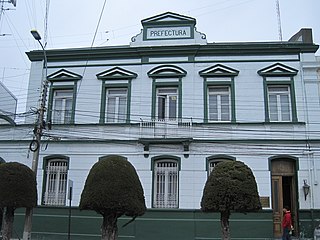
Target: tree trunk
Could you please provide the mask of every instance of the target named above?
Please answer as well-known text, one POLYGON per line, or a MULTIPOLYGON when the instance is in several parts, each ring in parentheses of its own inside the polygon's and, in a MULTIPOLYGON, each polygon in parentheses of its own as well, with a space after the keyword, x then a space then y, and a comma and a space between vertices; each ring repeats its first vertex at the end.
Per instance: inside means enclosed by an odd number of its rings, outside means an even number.
POLYGON ((102 240, 116 240, 118 231, 117 223, 117 219, 118 217, 116 213, 111 213, 103 216, 102 233, 102 240))
POLYGON ((2 227, 3 213, 3 208, 0 208, 0 232, 1 234, 2 227))
POLYGON ((221 212, 221 217, 220 222, 221 220, 221 226, 222 240, 229 240, 230 238, 229 220, 230 215, 230 211, 224 211, 226 212, 221 212))
POLYGON ((2 232, 3 236, 3 240, 10 240, 12 235, 13 225, 14 217, 14 213, 15 209, 12 207, 7 207, 5 210, 5 214, 4 219, 2 232))

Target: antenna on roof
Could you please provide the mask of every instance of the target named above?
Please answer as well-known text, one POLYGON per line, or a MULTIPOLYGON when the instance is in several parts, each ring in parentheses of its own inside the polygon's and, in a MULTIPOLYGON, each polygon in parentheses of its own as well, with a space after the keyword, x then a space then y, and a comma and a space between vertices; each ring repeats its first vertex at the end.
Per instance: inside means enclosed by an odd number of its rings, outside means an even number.
MULTIPOLYGON (((11 3, 15 8, 16 6, 16 0, 0 0, 0 28, 2 24, 1 23, 2 15, 4 15, 4 12, 7 10, 12 10, 14 9, 8 8, 4 8, 4 4, 7 3, 11 3)), ((0 36, 4 36, 9 35, 11 34, 0 34, 0 36)), ((0 31, 1 33, 1 28, 0 31)))
POLYGON ((279 0, 276 0, 276 8, 277 16, 278 24, 278 28, 279 40, 282 41, 282 33, 281 22, 280 11, 279 0))

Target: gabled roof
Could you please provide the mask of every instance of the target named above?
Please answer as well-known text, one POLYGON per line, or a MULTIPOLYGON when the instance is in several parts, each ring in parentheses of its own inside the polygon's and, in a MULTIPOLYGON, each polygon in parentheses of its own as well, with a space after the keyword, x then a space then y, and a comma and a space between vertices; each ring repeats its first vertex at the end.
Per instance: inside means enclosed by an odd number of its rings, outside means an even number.
POLYGON ((203 70, 199 72, 199 75, 203 77, 216 77, 233 76, 237 76, 239 73, 239 71, 221 64, 217 64, 215 65, 210 67, 203 70))
POLYGON ((297 74, 298 72, 298 70, 280 63, 276 63, 272 65, 262 69, 258 71, 258 74, 262 76, 292 76, 297 74))
POLYGON ((58 71, 51 74, 47 76, 47 79, 50 81, 76 81, 82 79, 82 76, 78 74, 72 72, 64 69, 62 69, 58 71))
POLYGON ((115 67, 97 74, 97 78, 102 80, 111 79, 132 79, 137 77, 137 74, 122 68, 118 67, 115 67))
POLYGON ((172 24, 175 22, 179 24, 184 23, 191 23, 195 24, 196 23, 196 19, 191 17, 186 16, 175 13, 170 12, 166 12, 149 18, 147 18, 141 21, 142 25, 148 25, 169 23, 172 24))

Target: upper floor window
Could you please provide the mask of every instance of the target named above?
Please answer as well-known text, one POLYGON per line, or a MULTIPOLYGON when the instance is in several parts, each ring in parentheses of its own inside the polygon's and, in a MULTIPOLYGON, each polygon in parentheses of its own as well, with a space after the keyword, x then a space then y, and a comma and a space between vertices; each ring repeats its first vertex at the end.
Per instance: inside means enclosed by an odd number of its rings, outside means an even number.
POLYGON ((182 118, 182 78, 186 75, 186 71, 177 66, 169 65, 163 65, 152 69, 148 72, 148 76, 152 78, 152 90, 153 88, 152 97, 152 110, 151 115, 152 119, 160 121, 177 121, 182 118))
POLYGON ((154 161, 153 170, 153 208, 178 208, 178 191, 179 169, 179 162, 173 158, 164 158, 154 161))
POLYGON ((235 122, 236 118, 235 113, 235 99, 234 78, 238 75, 239 71, 223 65, 218 64, 198 72, 204 79, 205 94, 204 97, 204 122, 235 122))
POLYGON ((99 80, 102 80, 102 96, 100 114, 100 123, 130 123, 131 85, 132 79, 136 78, 137 74, 119 67, 115 67, 100 73, 96 75, 99 80))
POLYGON ((269 115, 270 121, 291 121, 291 111, 290 90, 289 86, 285 86, 281 85, 279 86, 275 85, 272 85, 268 86, 268 91, 269 111, 269 115))
POLYGON ((49 96, 48 113, 48 117, 47 115, 48 120, 51 120, 53 124, 69 124, 74 122, 75 114, 75 106, 76 98, 75 100, 77 86, 77 82, 83 78, 77 74, 64 69, 62 69, 48 76, 47 78, 51 83, 49 96))
POLYGON ((294 77, 299 71, 283 64, 277 63, 266 68, 259 70, 258 74, 262 76, 264 82, 265 104, 265 116, 266 122, 297 122, 296 103, 294 87, 294 77))
POLYGON ((52 123, 63 124, 67 124, 71 123, 72 112, 73 96, 73 89, 62 89, 60 90, 54 90, 53 93, 53 106, 51 111, 52 113, 52 123))
POLYGON ((230 121, 231 119, 231 101, 230 86, 212 86, 208 87, 208 113, 209 121, 230 121))
POLYGON ((107 100, 106 115, 106 122, 111 123, 122 123, 126 121, 127 109, 127 89, 125 88, 109 88, 111 89, 107 89, 107 97, 106 102, 107 100))
POLYGON ((157 88, 157 116, 158 120, 175 120, 177 119, 178 105, 178 89, 176 88, 157 88))
POLYGON ((45 182, 44 180, 45 188, 43 203, 44 205, 65 206, 66 202, 67 189, 68 169, 68 161, 64 158, 60 158, 56 158, 50 159, 46 162, 45 175, 45 182))

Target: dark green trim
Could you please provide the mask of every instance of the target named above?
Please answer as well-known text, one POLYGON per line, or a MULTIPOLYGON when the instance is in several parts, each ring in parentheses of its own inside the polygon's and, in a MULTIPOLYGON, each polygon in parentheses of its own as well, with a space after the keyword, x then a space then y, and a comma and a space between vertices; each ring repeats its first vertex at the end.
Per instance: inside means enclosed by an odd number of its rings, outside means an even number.
MULTIPOLYGON (((13 119, 5 115, 1 114, 0 115, 0 119, 2 119, 8 122, 8 124, 12 126, 16 126, 16 124, 13 119)), ((3 124, 1 125, 6 125, 4 124, 3 124)))
POLYGON ((226 81, 222 80, 222 82, 219 77, 215 77, 215 79, 210 81, 207 80, 207 77, 204 77, 204 123, 229 123, 226 121, 209 121, 209 117, 208 112, 209 111, 208 107, 208 88, 211 86, 227 86, 230 88, 230 92, 231 106, 230 104, 231 110, 231 118, 229 122, 234 123, 236 123, 236 116, 235 91, 235 87, 234 78, 235 77, 231 76, 230 81, 226 81))
POLYGON ((106 95, 107 89, 112 88, 126 88, 127 90, 127 106, 126 119, 125 123, 128 124, 130 123, 131 97, 131 84, 132 82, 130 78, 129 80, 128 78, 127 83, 114 83, 107 82, 104 78, 102 81, 101 99, 100 104, 101 102, 100 109, 100 114, 99 123, 102 124, 115 124, 119 125, 120 124, 125 124, 123 123, 109 123, 105 122, 106 104, 106 95))
MULTIPOLYGON (((78 48, 46 50, 47 58, 49 63, 53 62, 80 61, 105 60, 116 59, 131 59, 136 58, 140 59, 144 56, 151 56, 155 57, 164 56, 184 56, 188 55, 203 56, 239 56, 262 55, 279 55, 307 53, 314 53, 318 50, 319 45, 308 43, 278 42, 246 42, 244 43, 210 43, 206 45, 196 45, 156 46, 134 47, 127 46, 105 47, 78 48)), ((36 50, 25 53, 31 61, 39 61, 43 60, 43 50, 36 50)))
POLYGON ((69 71, 65 69, 60 69, 60 70, 53 73, 47 76, 47 80, 49 80, 51 82, 58 82, 73 81, 77 81, 82 79, 82 76, 73 72, 69 71))
POLYGON ((153 79, 152 84, 152 98, 151 115, 152 119, 156 119, 156 112, 157 93, 156 93, 158 88, 172 87, 176 87, 178 90, 178 113, 177 120, 182 119, 182 79, 178 77, 177 82, 157 82, 156 79, 153 79))
POLYGON ((102 80, 130 80, 137 77, 138 75, 135 73, 125 69, 118 67, 114 67, 110 69, 96 74, 97 79, 102 80))
POLYGON ((261 76, 272 77, 277 77, 292 76, 290 77, 297 75, 298 71, 298 70, 280 63, 275 63, 275 64, 259 70, 258 71, 257 73, 261 76))
POLYGON ((162 24, 164 23, 159 23, 159 24, 151 26, 146 26, 143 30, 143 41, 158 41, 175 40, 190 39, 194 39, 194 29, 192 25, 188 24, 180 24, 175 26, 174 24, 173 26, 171 22, 170 25, 162 24), (188 37, 169 38, 160 38, 148 39, 147 36, 147 30, 150 28, 156 29, 159 28, 167 28, 165 27, 169 28, 180 27, 188 27, 190 32, 190 36, 188 37))
POLYGON ((225 160, 236 161, 236 158, 232 156, 223 154, 216 154, 218 155, 214 155, 206 157, 206 170, 208 173, 209 169, 209 163, 213 161, 220 161, 221 159, 225 160))
POLYGON ((181 158, 176 156, 170 155, 158 155, 160 156, 155 156, 151 158, 151 171, 154 171, 154 168, 155 162, 163 160, 169 160, 176 161, 178 164, 178 170, 181 171, 181 158))
MULTIPOLYGON (((282 154, 283 155, 276 155, 268 158, 268 169, 271 173, 272 169, 272 165, 271 167, 272 161, 281 160, 285 160, 290 161, 295 163, 296 168, 296 172, 299 171, 299 158, 294 156, 282 154)), ((300 191, 295 191, 298 192, 300 191)), ((297 199, 299 199, 298 197, 297 199)))
POLYGON ((204 78, 207 77, 233 77, 238 76, 239 72, 239 71, 224 65, 220 64, 216 64, 216 65, 209 67, 200 71, 199 70, 199 75, 204 78))
MULTIPOLYGON (((180 63, 178 64, 189 63, 214 63, 218 62, 225 63, 245 63, 249 62, 252 63, 259 62, 257 63, 264 62, 262 63, 279 61, 286 62, 299 62, 299 59, 272 59, 258 60, 254 59, 250 60, 231 60, 233 59, 227 60, 220 59, 208 60, 199 60, 195 61, 195 56, 193 55, 189 55, 189 61, 169 61, 165 63, 170 64, 175 64, 180 63)), ((113 66, 116 64, 106 64, 108 63, 100 64, 91 64, 90 62, 87 64, 65 65, 52 65, 47 67, 50 68, 54 69, 59 68, 76 68, 83 67, 81 68, 94 67, 104 67, 113 66)), ((141 57, 141 62, 133 63, 117 63, 118 66, 133 66, 148 65, 163 64, 163 62, 159 61, 158 63, 157 61, 151 62, 148 61, 149 57, 141 57)), ((125 59, 131 60, 131 58, 127 58, 125 59)))
MULTIPOLYGON (((74 81, 74 85, 54 85, 52 81, 49 91, 48 111, 47 116, 47 121, 51 121, 52 123, 52 115, 53 99, 54 91, 59 90, 73 90, 72 109, 70 124, 73 124, 75 119, 75 111, 77 95, 77 81, 74 81)), ((66 125, 67 124, 62 124, 64 125, 66 125)), ((57 124, 60 125, 62 125, 61 124, 57 124)))
POLYGON ((112 155, 107 155, 99 157, 98 161, 106 159, 110 157, 114 157, 113 156, 118 158, 119 157, 125 160, 127 160, 126 156, 125 158, 124 156, 111 154, 112 155))
POLYGON ((43 176, 42 183, 43 181, 42 187, 41 204, 44 205, 45 192, 47 183, 46 181, 47 177, 47 173, 46 168, 47 170, 48 163, 50 160, 65 161, 67 162, 67 170, 69 170, 70 160, 71 159, 67 156, 58 154, 54 154, 54 155, 45 156, 43 159, 43 167, 42 165, 43 172, 43 176))
POLYGON ((154 207, 154 195, 155 187, 154 189, 155 181, 155 174, 154 167, 156 163, 160 161, 164 161, 169 162, 167 161, 175 162, 178 164, 177 183, 177 203, 178 203, 177 207, 171 210, 179 208, 179 203, 180 205, 179 198, 180 193, 179 195, 180 190, 179 187, 180 179, 180 175, 179 173, 181 169, 181 158, 176 156, 170 155, 160 155, 151 158, 151 162, 152 180, 152 185, 151 200, 151 204, 152 208, 159 209, 154 207))
MULTIPOLYGON (((295 93, 294 80, 294 76, 290 76, 290 81, 285 80, 281 81, 268 80, 268 79, 272 79, 274 77, 278 79, 282 77, 286 77, 287 75, 286 76, 272 75, 271 77, 264 75, 263 78, 264 93, 265 109, 265 121, 267 122, 271 122, 270 118, 269 107, 269 97, 268 87, 272 85, 281 85, 288 86, 290 90, 291 113, 291 117, 292 119, 290 122, 298 123, 297 114, 296 100, 295 93)), ((283 121, 278 121, 281 122, 285 122, 283 121)))
POLYGON ((173 65, 160 65, 150 70, 147 74, 150 78, 177 78, 181 79, 181 78, 186 76, 187 72, 183 69, 180 67, 173 65))

